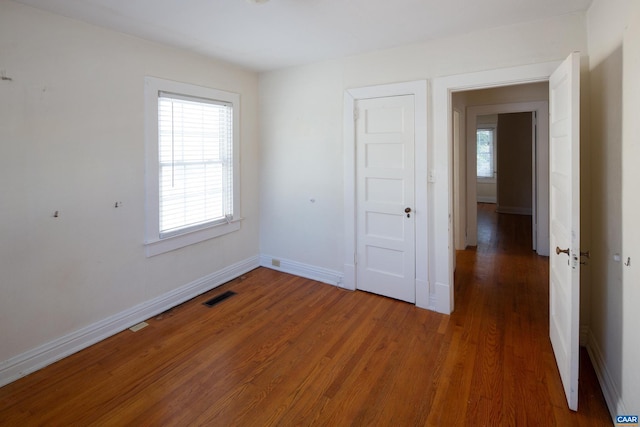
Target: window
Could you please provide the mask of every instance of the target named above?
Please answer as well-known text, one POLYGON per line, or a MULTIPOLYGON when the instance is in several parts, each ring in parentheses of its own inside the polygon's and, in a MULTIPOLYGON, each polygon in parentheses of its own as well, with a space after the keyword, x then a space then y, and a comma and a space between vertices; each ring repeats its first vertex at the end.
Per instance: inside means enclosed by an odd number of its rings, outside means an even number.
POLYGON ((232 187, 232 124, 233 108, 231 104, 210 100, 206 100, 182 96, 161 91, 158 96, 159 148, 159 232, 161 238, 177 234, 213 223, 221 223, 233 212, 232 187))
POLYGON ((493 179, 495 176, 495 128, 477 128, 477 177, 484 179, 493 179))
POLYGON ((239 229, 238 199, 238 121, 239 95, 213 89, 147 77, 145 81, 146 135, 146 203, 147 211, 146 238, 147 256, 152 256, 225 234, 239 229))

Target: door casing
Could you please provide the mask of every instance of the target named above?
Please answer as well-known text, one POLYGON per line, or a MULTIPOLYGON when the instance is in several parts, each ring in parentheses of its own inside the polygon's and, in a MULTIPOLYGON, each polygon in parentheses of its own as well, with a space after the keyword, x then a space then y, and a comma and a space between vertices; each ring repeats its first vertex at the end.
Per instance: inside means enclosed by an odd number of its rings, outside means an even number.
POLYGON ((415 217, 416 295, 416 306, 434 310, 434 301, 428 279, 429 266, 428 246, 429 238, 428 225, 429 221, 427 181, 428 177, 427 132, 427 80, 364 87, 345 90, 344 98, 344 135, 343 139, 344 143, 344 221, 345 225, 344 260, 344 287, 355 291, 357 282, 356 263, 356 150, 354 110, 356 101, 362 99, 408 95, 415 95, 415 206, 414 213, 415 217))
POLYGON ((433 138, 429 153, 433 169, 437 171, 438 180, 433 185, 430 198, 433 208, 429 229, 433 231, 429 250, 431 255, 429 280, 435 290, 434 303, 437 312, 450 313, 454 310, 454 268, 455 246, 451 216, 453 201, 453 151, 452 132, 453 112, 451 95, 455 92, 548 81, 554 70, 560 65, 561 61, 550 62, 443 77, 434 79, 432 88, 433 138))

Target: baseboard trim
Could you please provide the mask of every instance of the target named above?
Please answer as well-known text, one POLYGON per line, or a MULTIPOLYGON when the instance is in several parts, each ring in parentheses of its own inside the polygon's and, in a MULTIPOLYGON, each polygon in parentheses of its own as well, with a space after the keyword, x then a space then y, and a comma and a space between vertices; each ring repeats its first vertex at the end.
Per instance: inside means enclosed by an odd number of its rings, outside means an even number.
POLYGON ((496 209, 497 214, 498 213, 508 214, 525 215, 532 215, 532 209, 530 208, 517 207, 509 206, 504 206, 498 205, 496 209))
POLYGON ((629 414, 626 409, 621 396, 608 369, 602 352, 592 332, 588 330, 588 343, 586 347, 605 399, 610 414, 614 423, 616 414, 629 414))
POLYGON ((494 197, 490 197, 478 196, 477 198, 477 202, 479 203, 483 203, 496 204, 497 202, 496 198, 494 197))
POLYGON ((0 363, 0 387, 38 370, 120 332, 138 323, 163 312, 259 267, 259 257, 255 256, 196 280, 179 288, 109 317, 0 363))
POLYGON ((449 285, 444 283, 436 282, 435 285, 435 291, 431 298, 429 309, 436 312, 449 315, 452 311, 451 306, 451 300, 450 289, 449 285))
POLYGON ((428 280, 415 279, 416 295, 416 301, 415 305, 420 308, 425 309, 431 309, 429 308, 436 305, 430 293, 430 286, 428 280))
POLYGON ((345 288, 344 281, 344 277, 342 272, 337 271, 302 263, 299 262, 268 255, 260 255, 260 266, 271 269, 291 274, 343 288, 345 288), (273 264, 274 259, 275 260, 279 261, 279 266, 273 264))
POLYGON ((344 267, 343 287, 346 289, 356 291, 356 268, 355 264, 344 264, 343 269, 344 267))
POLYGON ((584 347, 588 347, 590 329, 588 325, 586 324, 582 324, 581 326, 580 324, 579 337, 579 345, 584 347))

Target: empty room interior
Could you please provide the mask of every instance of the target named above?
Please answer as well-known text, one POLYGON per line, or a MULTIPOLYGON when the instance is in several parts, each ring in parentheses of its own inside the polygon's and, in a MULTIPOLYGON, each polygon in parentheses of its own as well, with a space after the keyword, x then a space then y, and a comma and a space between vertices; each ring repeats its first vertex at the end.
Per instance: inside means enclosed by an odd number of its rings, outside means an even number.
POLYGON ((640 173, 640 3, 633 0, 441 1, 233 0, 214 1, 0 0, 0 251, 0 425, 637 425, 640 407, 640 231, 637 189, 640 173))

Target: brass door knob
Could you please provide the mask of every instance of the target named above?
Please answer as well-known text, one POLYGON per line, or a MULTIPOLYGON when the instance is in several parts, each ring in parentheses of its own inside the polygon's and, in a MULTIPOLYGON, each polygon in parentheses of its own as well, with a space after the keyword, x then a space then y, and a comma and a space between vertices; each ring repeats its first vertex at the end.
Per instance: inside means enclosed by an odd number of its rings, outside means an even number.
POLYGON ((570 254, 570 249, 568 248, 563 250, 558 247, 556 247, 556 254, 558 254, 565 253, 568 257, 570 254))

